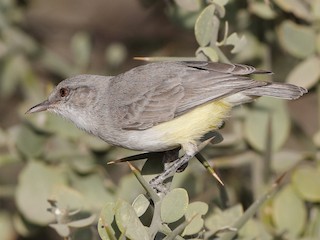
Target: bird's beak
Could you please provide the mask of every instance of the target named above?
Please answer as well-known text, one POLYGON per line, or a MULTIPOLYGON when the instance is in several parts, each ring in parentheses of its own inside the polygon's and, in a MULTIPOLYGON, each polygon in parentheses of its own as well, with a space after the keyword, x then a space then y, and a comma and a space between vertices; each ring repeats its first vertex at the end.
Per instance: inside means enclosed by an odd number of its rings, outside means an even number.
POLYGON ((27 114, 29 114, 43 111, 47 110, 50 106, 50 102, 47 100, 44 101, 30 108, 26 113, 27 114))

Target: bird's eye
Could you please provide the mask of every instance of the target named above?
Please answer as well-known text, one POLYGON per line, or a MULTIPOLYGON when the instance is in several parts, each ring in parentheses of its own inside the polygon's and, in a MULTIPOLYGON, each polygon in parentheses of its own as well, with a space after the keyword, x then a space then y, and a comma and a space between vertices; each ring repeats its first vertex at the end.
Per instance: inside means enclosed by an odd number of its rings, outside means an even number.
POLYGON ((69 89, 65 88, 61 88, 59 91, 60 95, 60 97, 64 97, 68 96, 69 92, 69 89))

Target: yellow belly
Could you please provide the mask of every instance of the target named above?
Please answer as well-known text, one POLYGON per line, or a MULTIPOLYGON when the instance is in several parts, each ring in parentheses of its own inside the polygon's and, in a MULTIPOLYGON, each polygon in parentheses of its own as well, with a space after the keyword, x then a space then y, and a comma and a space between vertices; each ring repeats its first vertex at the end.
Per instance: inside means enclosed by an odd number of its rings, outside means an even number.
POLYGON ((231 109, 231 105, 221 99, 220 101, 211 102, 195 108, 195 109, 185 114, 167 122, 160 124, 152 128, 153 130, 162 132, 161 140, 165 142, 169 145, 175 145, 179 144, 183 145, 189 142, 193 142, 200 139, 204 134, 210 131, 217 129, 223 120, 223 119, 227 117, 231 109))

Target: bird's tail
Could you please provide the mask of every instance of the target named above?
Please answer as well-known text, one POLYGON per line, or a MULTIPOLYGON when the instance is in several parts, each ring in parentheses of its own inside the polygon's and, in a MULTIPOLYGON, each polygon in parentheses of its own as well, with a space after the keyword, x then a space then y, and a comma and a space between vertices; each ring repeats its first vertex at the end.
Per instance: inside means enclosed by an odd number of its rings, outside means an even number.
POLYGON ((302 87, 297 86, 295 85, 284 83, 277 83, 271 82, 264 86, 255 87, 250 89, 248 89, 243 91, 242 93, 248 96, 257 96, 257 97, 261 96, 265 96, 278 98, 290 100, 297 99, 303 95, 304 94, 308 92, 308 90, 302 87))

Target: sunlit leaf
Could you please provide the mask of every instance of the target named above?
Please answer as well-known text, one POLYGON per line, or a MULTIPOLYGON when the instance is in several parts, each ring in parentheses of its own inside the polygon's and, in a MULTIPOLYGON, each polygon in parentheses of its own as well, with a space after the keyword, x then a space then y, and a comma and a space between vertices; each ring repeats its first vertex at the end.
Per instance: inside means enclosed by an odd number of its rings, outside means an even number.
POLYGON ((212 21, 215 9, 215 4, 211 4, 205 8, 201 13, 198 18, 195 24, 195 36, 198 43, 201 47, 205 47, 209 44, 212 37, 213 31, 213 21, 212 21))
POLYGON ((201 51, 210 61, 214 62, 217 62, 219 58, 218 55, 214 49, 210 47, 200 47, 196 52, 197 56, 201 51))
POLYGON ((123 233, 129 238, 133 240, 149 240, 149 236, 145 228, 136 214, 136 213, 132 206, 128 203, 122 200, 118 200, 115 207, 115 218, 120 231, 123 233))
POLYGON ((320 171, 314 168, 307 166, 297 168, 293 173, 292 176, 292 182, 293 186, 304 200, 314 202, 320 202, 320 171))
POLYGON ((244 35, 240 37, 239 36, 237 33, 232 33, 227 39, 225 44, 227 45, 231 45, 233 46, 233 50, 232 48, 231 53, 235 54, 236 53, 240 52, 247 43, 246 37, 244 35))
POLYGON ((273 239, 272 237, 267 231, 264 225, 259 221, 254 219, 250 219, 239 231, 239 235, 240 239, 256 239, 267 240, 271 240, 273 239))
POLYGON ((319 69, 320 63, 320 58, 316 56, 310 56, 310 57, 304 60, 295 67, 293 69, 289 74, 287 80, 287 82, 293 84, 309 89, 315 85, 320 79, 320 67, 319 69))
POLYGON ((134 201, 132 205, 138 217, 142 216, 145 212, 149 206, 150 205, 150 201, 142 194, 140 194, 134 201))
POLYGON ((102 239, 103 240, 107 240, 111 239, 110 235, 113 235, 114 237, 115 232, 111 226, 112 222, 114 221, 115 211, 115 203, 113 202, 109 202, 105 204, 105 205, 102 209, 100 215, 98 223, 98 230, 99 234, 102 239))
POLYGON ((291 185, 288 185, 281 190, 274 198, 273 205, 273 216, 274 222, 279 232, 287 231, 291 239, 299 235, 302 231, 304 227, 306 222, 306 218, 307 214, 306 209, 302 200, 296 193, 291 185))
POLYGON ((176 188, 172 190, 163 198, 161 208, 161 218, 163 222, 170 223, 174 222, 178 220, 183 217, 186 212, 188 205, 189 201, 188 194, 186 190, 181 188, 176 188))
POLYGON ((299 58, 304 58, 309 56, 315 52, 316 35, 313 29, 304 25, 299 25, 288 20, 285 20, 280 26, 278 30, 278 35, 280 43, 284 49, 288 51, 292 56, 299 58))

